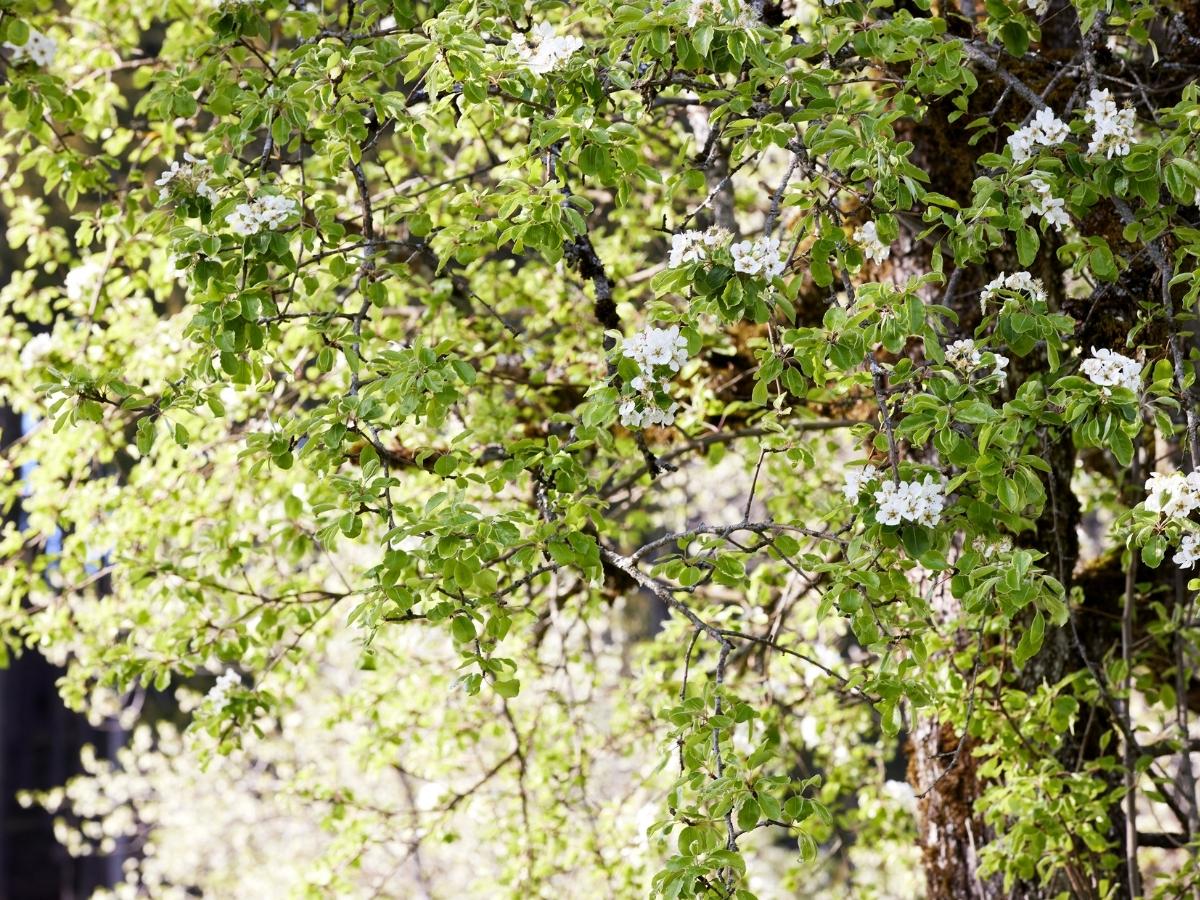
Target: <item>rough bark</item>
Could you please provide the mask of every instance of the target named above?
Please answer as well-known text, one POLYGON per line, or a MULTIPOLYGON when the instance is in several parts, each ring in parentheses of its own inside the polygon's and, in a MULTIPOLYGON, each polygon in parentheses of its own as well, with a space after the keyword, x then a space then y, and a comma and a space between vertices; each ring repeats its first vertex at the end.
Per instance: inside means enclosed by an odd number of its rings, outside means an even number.
MULTIPOLYGON (((1019 883, 1006 892, 999 878, 985 879, 979 876, 980 849, 995 837, 976 811, 976 802, 986 786, 979 779, 973 741, 967 740, 959 747, 960 735, 950 724, 926 717, 916 722, 910 739, 909 780, 918 793, 928 790, 918 801, 919 830, 927 897, 936 900, 995 900, 1004 896, 1032 900, 1068 890, 1073 894, 1087 896, 1087 884, 1040 886, 1019 883)), ((1069 435, 1047 435, 1037 452, 1053 469, 1043 478, 1048 501, 1029 544, 1048 554, 1043 563, 1069 590, 1078 552, 1079 505, 1070 485, 1077 457, 1069 435)), ((914 161, 928 172, 939 191, 967 203, 976 172, 972 157, 982 148, 967 146, 960 125, 950 121, 951 104, 933 103, 926 118, 899 137, 914 142, 914 161)), ((956 277, 952 294, 933 298, 955 309, 963 336, 969 335, 979 320, 978 294, 983 285, 1000 273, 1021 269, 1013 250, 994 251, 985 265, 971 267, 956 277)), ((1012 686, 1029 691, 1044 681, 1051 684, 1083 665, 1068 628, 1049 630, 1040 654, 1028 663, 1012 686)), ((973 96, 966 120, 1000 107, 1003 118, 1020 120, 1029 110, 1028 103, 1004 94, 1003 86, 980 71, 980 90, 973 96)), ((1063 303, 1063 275, 1046 241, 1031 270, 1044 281, 1052 303, 1063 303)), ((1080 37, 1073 12, 1046 33, 1045 49, 1061 47, 1080 37)), ((912 241, 908 253, 897 262, 900 276, 928 271, 929 249, 912 241)), ((1010 382, 1017 384, 1028 374, 1046 364, 1036 357, 1014 361, 1010 382)), ((959 618, 954 598, 946 594, 940 612, 946 622, 959 618)), ((962 634, 959 649, 965 649, 973 637, 962 634)), ((1063 84, 1054 91, 1070 93, 1074 86, 1063 84)))
MULTIPOLYGON (((976 813, 976 801, 985 786, 977 776, 978 763, 968 739, 955 756, 960 737, 949 724, 925 719, 915 724, 910 740, 909 778, 917 792, 934 785, 918 803, 927 897, 937 900, 990 900, 1005 897, 1033 900, 1065 893, 1075 897, 1094 896, 1099 873, 1090 871, 1084 859, 1053 885, 1018 883, 1011 890, 978 876, 979 850, 993 837, 976 813), (954 768, 938 780, 953 756, 954 768)), ((1076 583, 1083 591, 1083 609, 1075 613, 1073 626, 1048 630, 1042 650, 1009 684, 1026 692, 1057 681, 1120 650, 1120 623, 1125 577, 1118 555, 1105 558, 1077 572, 1079 504, 1070 486, 1078 455, 1068 436, 1047 435, 1036 451, 1053 469, 1044 479, 1048 503, 1028 544, 1048 554, 1042 564, 1069 590, 1076 583)), ((1076 338, 1080 346, 1118 346, 1137 319, 1137 302, 1157 290, 1154 265, 1124 242, 1118 210, 1100 203, 1078 227, 1086 235, 1103 235, 1115 252, 1133 261, 1116 284, 1102 286, 1085 299, 1067 299, 1063 290, 1063 272, 1047 242, 1031 270, 1045 282, 1051 301, 1079 322, 1076 338)), ((975 172, 974 157, 983 147, 968 147, 960 124, 950 122, 948 104, 937 102, 920 123, 911 123, 900 138, 914 142, 914 161, 928 172, 937 191, 967 202, 975 172)), ((1043 18, 1041 46, 1024 59, 1003 58, 1004 66, 1040 93, 1047 89, 1052 65, 1073 59, 1083 42, 1076 13, 1066 0, 1056 0, 1043 18)), ((1200 3, 1189 3, 1157 23, 1156 39, 1168 64, 1186 68, 1200 60, 1200 41, 1193 36, 1200 21, 1200 3)), ((937 298, 958 312, 964 337, 978 322, 978 289, 999 272, 1019 269, 1012 253, 1003 251, 958 277, 953 294, 937 298)), ((1031 111, 1028 104, 1010 92, 988 71, 978 70, 980 85, 962 122, 981 115, 1018 122, 1031 111)), ((1115 728, 1109 708, 1102 704, 1082 711, 1078 719, 1086 724, 1063 749, 1061 763, 1073 768, 1113 749, 1102 750, 1098 736, 1115 728)), ((1157 105, 1169 105, 1185 81, 1171 76, 1169 66, 1154 67, 1149 59, 1137 76, 1157 105)), ((1077 91, 1087 92, 1075 76, 1059 80, 1044 99, 1061 114, 1077 91)), ((928 249, 914 244, 897 265, 902 276, 928 270, 928 249)), ((1115 60, 1102 41, 1096 48, 1096 66, 1124 72, 1140 63, 1115 60)), ((1124 817, 1114 804, 1110 836, 1124 854, 1124 817)), ((1200 682, 1191 679, 1186 704, 1200 706, 1200 682)), ((951 16, 950 32, 969 37, 965 21, 951 16)), ((1118 873, 1105 873, 1117 884, 1117 896, 1129 896, 1128 887, 1118 873)), ((1110 466, 1101 453, 1086 454, 1084 465, 1110 466)), ((1169 646, 1163 644, 1163 667, 1174 665, 1169 646)), ((1020 383, 1022 363, 1014 359, 1013 382, 1020 383)), ((950 621, 959 611, 951 607, 939 611, 950 621)), ((1166 571, 1143 575, 1149 579, 1171 578, 1166 571)), ((987 139, 999 150, 1006 134, 987 139)), ((960 9, 968 16, 974 5, 962 1, 960 9)))

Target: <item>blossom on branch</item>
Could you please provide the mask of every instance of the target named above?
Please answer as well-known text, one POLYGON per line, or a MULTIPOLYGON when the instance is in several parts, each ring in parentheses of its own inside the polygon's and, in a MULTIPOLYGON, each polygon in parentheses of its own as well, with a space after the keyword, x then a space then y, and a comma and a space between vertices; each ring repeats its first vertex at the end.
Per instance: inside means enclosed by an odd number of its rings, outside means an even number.
POLYGON ((44 33, 31 28, 26 41, 22 46, 5 41, 0 47, 10 52, 10 58, 12 63, 16 64, 27 61, 40 68, 48 68, 53 64, 57 54, 57 42, 44 33))
POLYGON ((1058 230, 1070 224, 1070 219, 1065 207, 1065 200, 1055 197, 1049 184, 1043 180, 1035 177, 1028 182, 1038 194, 1022 210, 1023 217, 1028 218, 1032 215, 1042 216, 1043 223, 1058 230))
POLYGON ((209 691, 205 698, 206 704, 217 710, 223 709, 228 702, 230 692, 241 685, 241 676, 234 670, 227 668, 209 691))
POLYGON ((1169 517, 1184 518, 1190 515, 1200 504, 1200 472, 1186 473, 1177 471, 1166 474, 1152 473, 1145 484, 1146 498, 1144 505, 1146 509, 1169 517))
POLYGON ((1046 298, 1046 292, 1042 281, 1026 272, 1021 271, 1009 274, 1002 273, 995 278, 985 286, 980 295, 980 301, 981 311, 986 315, 988 303, 997 298, 1000 290, 1024 294, 1030 299, 1037 302, 1044 302, 1046 298))
POLYGON ((982 355, 972 339, 963 339, 953 342, 946 350, 946 362, 961 372, 967 373, 978 367, 982 361, 982 355))
POLYGON ((874 221, 868 221, 856 229, 852 236, 853 241, 860 246, 866 258, 879 265, 890 257, 890 247, 882 242, 878 236, 877 225, 874 221))
POLYGON ((629 380, 629 386, 637 394, 623 400, 618 410, 622 422, 626 427, 639 428, 655 425, 673 425, 678 404, 672 402, 666 409, 660 404, 659 395, 665 395, 665 382, 669 373, 678 372, 688 359, 687 338, 681 334, 678 326, 659 328, 649 326, 625 339, 620 353, 637 364, 639 373, 629 380))
POLYGON ((1007 142, 1013 157, 1014 162, 1019 164, 1029 159, 1039 146, 1054 146, 1060 144, 1070 137, 1070 128, 1056 117, 1052 110, 1044 108, 1037 112, 1032 121, 1009 136, 1007 142))
POLYGON ((847 470, 844 477, 843 494, 848 501, 852 503, 857 501, 864 487, 879 477, 879 471, 874 465, 868 464, 861 467, 855 467, 847 470))
POLYGON ((944 482, 935 481, 932 475, 926 475, 922 481, 890 481, 885 479, 880 488, 874 495, 877 505, 876 519, 882 525, 899 525, 903 520, 931 527, 937 525, 945 505, 944 482))
POLYGON ((761 275, 770 279, 782 274, 786 266, 786 261, 780 255, 780 241, 776 238, 764 236, 754 241, 744 240, 735 244, 730 248, 733 259, 733 267, 736 272, 751 275, 761 275))
POLYGON ((217 193, 209 184, 207 179, 212 176, 212 171, 205 160, 184 152, 184 162, 172 161, 170 166, 154 183, 161 188, 159 201, 166 201, 174 194, 203 197, 213 204, 219 200, 217 193))
POLYGON ((1085 121, 1093 126, 1093 135, 1088 147, 1089 155, 1104 153, 1109 160, 1114 156, 1125 156, 1129 154, 1134 140, 1134 131, 1136 127, 1136 112, 1130 107, 1118 108, 1107 89, 1095 89, 1091 92, 1084 117, 1085 121))
POLYGON ((1183 536, 1178 550, 1171 559, 1179 568, 1190 569, 1200 560, 1200 535, 1189 533, 1183 536))
POLYGON ((1109 387, 1124 387, 1136 394, 1141 390, 1141 364, 1135 360, 1116 353, 1108 349, 1097 349, 1092 347, 1092 357, 1082 363, 1081 370, 1093 383, 1101 387, 1103 396, 1110 397, 1109 387))
POLYGON ((546 22, 539 22, 531 30, 531 40, 519 32, 512 35, 509 45, 527 69, 537 74, 545 74, 563 67, 574 53, 583 47, 583 41, 578 37, 569 35, 560 37, 552 25, 546 22))
POLYGON ((226 216, 226 222, 235 233, 243 237, 254 235, 265 229, 272 230, 277 228, 298 211, 298 206, 294 200, 277 195, 266 195, 247 203, 239 204, 234 211, 226 216))
POLYGON ((714 251, 728 244, 732 236, 730 232, 714 225, 705 231, 689 230, 673 234, 671 240, 671 249, 668 261, 668 268, 678 268, 691 263, 709 261, 714 251))

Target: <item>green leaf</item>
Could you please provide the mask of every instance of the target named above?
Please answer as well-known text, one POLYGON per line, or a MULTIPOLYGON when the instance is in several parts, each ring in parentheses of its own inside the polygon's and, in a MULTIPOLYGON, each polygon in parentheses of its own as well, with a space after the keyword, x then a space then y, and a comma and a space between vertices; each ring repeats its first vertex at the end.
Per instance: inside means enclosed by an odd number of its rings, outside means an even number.
POLYGON ((1152 533, 1146 539, 1141 548, 1140 555, 1142 562, 1150 568, 1157 568, 1164 559, 1169 545, 1165 536, 1158 533, 1152 533))
POLYGON ((473 385, 477 377, 475 369, 467 362, 461 359, 456 358, 451 360, 451 365, 455 372, 463 383, 467 385, 473 385))
POLYGON ((1019 21, 1011 20, 1003 25, 1001 29, 1001 38, 1008 53, 1017 58, 1024 57, 1029 48, 1029 36, 1025 27, 1019 21))
POLYGON ((150 453, 155 441, 156 435, 156 430, 154 420, 149 417, 144 417, 138 420, 136 439, 136 445, 140 454, 144 456, 150 453))
POLYGON ((747 797, 738 809, 736 817, 736 823, 739 830, 744 831, 751 831, 759 821, 760 813, 759 805, 753 797, 747 797))
POLYGON ((1123 466, 1129 466, 1133 460, 1134 448, 1132 441, 1120 426, 1112 427, 1109 437, 1109 446, 1119 464, 1123 466))
POLYGON ((1100 279, 1104 281, 1114 281, 1117 275, 1117 267, 1113 254, 1105 242, 1093 248, 1089 256, 1090 269, 1100 279))
POLYGON ((1030 626, 1022 635, 1014 652, 1013 657, 1015 665, 1019 668, 1023 668, 1026 662, 1040 651, 1043 642, 1045 630, 1045 621, 1042 613, 1039 609, 1035 614, 1030 626))
POLYGON ((1040 245, 1040 239, 1035 229, 1027 225, 1021 227, 1017 232, 1016 238, 1018 258, 1022 266, 1028 267, 1033 263, 1040 245))
POLYGON ((510 699, 517 696, 520 691, 520 681, 515 678, 510 680, 498 680, 493 682, 493 688, 498 695, 506 699, 510 699))

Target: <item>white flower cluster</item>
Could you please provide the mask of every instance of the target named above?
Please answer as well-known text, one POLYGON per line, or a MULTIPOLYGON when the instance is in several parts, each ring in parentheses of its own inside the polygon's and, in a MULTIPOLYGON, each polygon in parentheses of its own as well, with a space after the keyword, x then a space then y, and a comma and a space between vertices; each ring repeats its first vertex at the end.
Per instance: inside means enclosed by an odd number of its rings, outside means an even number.
POLYGON ((104 277, 107 266, 101 255, 97 254, 89 257, 78 265, 70 269, 65 276, 63 282, 64 291, 68 299, 72 301, 79 301, 94 294, 100 280, 104 277))
POLYGON ((544 21, 535 25, 531 31, 532 42, 519 32, 512 35, 510 46, 527 69, 538 74, 545 74, 564 66, 572 55, 583 47, 583 41, 577 36, 559 36, 552 25, 544 21))
MULTIPOLYGON (((984 362, 983 354, 978 348, 974 341, 970 339, 960 339, 947 346, 945 354, 946 362, 963 374, 969 374, 977 370, 984 362)), ((998 353, 993 353, 993 370, 984 377, 998 376, 1003 384, 1007 376, 1006 370, 1011 359, 998 353)))
POLYGON ((231 229, 237 234, 244 237, 256 234, 265 229, 275 229, 298 211, 298 206, 294 200, 278 195, 266 195, 247 203, 239 204, 234 211, 226 216, 226 220, 231 229))
POLYGON ((1007 141, 1015 163, 1019 164, 1029 159, 1039 146, 1056 146, 1070 137, 1070 128, 1055 116, 1050 108, 1043 108, 1037 112, 1032 121, 1009 136, 1007 141))
POLYGON ((205 703, 218 710, 223 709, 228 701, 228 695, 231 690, 241 686, 241 675, 228 667, 205 696, 205 703))
POLYGON ((1107 349, 1098 350, 1092 347, 1092 357, 1082 363, 1081 370, 1093 383, 1101 387, 1103 396, 1109 396, 1111 387, 1125 387, 1137 395, 1141 387, 1141 363, 1107 349))
POLYGON ((1011 552, 1013 544, 1010 538, 1004 536, 994 540, 981 535, 975 538, 972 543, 972 549, 979 553, 986 559, 990 559, 994 556, 1011 552))
MULTIPOLYGON (((659 366, 668 366, 673 371, 678 371, 687 359, 687 340, 681 333, 677 325, 667 328, 648 327, 628 338, 623 345, 623 354, 637 363, 644 374, 659 366)), ((634 378, 635 389, 642 389, 634 378)))
POLYGON ((1049 7, 1049 0, 1025 0, 1025 6, 1038 15, 1044 15, 1047 11, 1049 7))
POLYGON ((670 255, 668 262, 669 268, 678 268, 691 263, 708 261, 712 252, 726 245, 733 236, 727 230, 714 226, 704 231, 689 230, 672 235, 670 255))
POLYGON ((1029 183, 1037 192, 1037 196, 1030 203, 1023 207, 1022 214, 1024 218, 1028 218, 1032 215, 1037 215, 1043 218, 1044 222, 1058 230, 1065 226, 1070 224, 1070 218, 1066 211, 1064 200, 1053 196, 1051 188, 1044 180, 1035 177, 1031 179, 1029 183))
POLYGON ((1145 485, 1147 496, 1144 505, 1146 509, 1171 517, 1183 518, 1189 516, 1200 504, 1200 472, 1183 473, 1176 471, 1168 474, 1152 473, 1145 485))
POLYGON ((40 364, 42 360, 50 354, 53 349, 53 340, 51 334, 46 331, 33 336, 24 344, 19 354, 19 360, 23 370, 27 372, 40 364))
POLYGON ((720 0, 691 0, 688 7, 688 27, 695 27, 710 10, 720 10, 720 0))
POLYGON ((160 201, 168 200, 173 191, 189 195, 199 195, 215 205, 218 200, 217 194, 208 183, 207 179, 212 173, 205 160, 193 156, 185 151, 183 163, 172 161, 171 165, 154 183, 161 188, 160 201))
POLYGON ((622 348, 622 355, 636 362, 640 371, 630 382, 630 386, 638 395, 627 399, 618 407, 622 424, 631 429, 657 425, 668 426, 673 424, 678 404, 672 403, 668 409, 659 408, 655 398, 655 391, 664 389, 661 376, 656 370, 668 369, 676 373, 688 359, 687 340, 681 333, 677 325, 666 328, 647 327, 626 339, 622 348))
POLYGON ((945 354, 946 362, 961 372, 968 373, 972 371, 982 363, 982 355, 972 339, 962 339, 954 342, 947 347, 945 354))
POLYGON ((26 60, 41 68, 47 68, 53 64, 57 53, 57 42, 48 36, 34 29, 30 29, 26 43, 22 45, 17 45, 7 42, 2 45, 4 49, 10 51, 12 63, 19 63, 26 60))
POLYGON ((856 229, 852 236, 853 241, 860 245, 866 258, 877 264, 882 263, 890 257, 890 247, 882 243, 878 236, 877 227, 875 221, 868 221, 856 229))
POLYGON ((1108 158, 1128 155, 1134 140, 1134 130, 1136 126, 1136 113, 1131 107, 1118 108, 1107 89, 1095 89, 1091 92, 1084 117, 1085 121, 1093 126, 1093 135, 1088 147, 1088 154, 1105 153, 1108 158))
POLYGON ((1000 377, 1000 383, 1003 384, 1007 382, 1007 368, 1010 362, 1010 358, 998 353, 993 353, 994 361, 994 367, 992 375, 1000 377))
POLYGON ((857 501, 864 487, 870 482, 879 478, 879 470, 873 465, 868 465, 847 469, 844 479, 843 493, 847 501, 853 503, 857 501))
POLYGON ((897 525, 903 520, 931 527, 937 524, 945 505, 944 484, 940 481, 935 481, 932 475, 926 475, 923 481, 883 481, 880 488, 874 495, 877 505, 876 519, 882 525, 897 525))
POLYGON ((1200 535, 1189 533, 1183 536, 1178 550, 1173 557, 1173 562, 1180 568, 1189 569, 1193 567, 1197 561, 1200 561, 1200 535))
POLYGON ((666 409, 661 408, 651 401, 640 405, 635 397, 623 401, 619 408, 619 412, 622 424, 628 428, 642 428, 658 426, 668 427, 674 424, 678 403, 673 403, 666 409))
POLYGON ((1046 301, 1045 289, 1042 281, 1026 272, 1022 271, 1009 274, 1001 273, 984 287, 980 296, 981 310, 986 314, 987 303, 997 298, 998 290, 1006 290, 1025 294, 1035 301, 1046 301))
POLYGON ((782 274, 786 266, 786 260, 780 256, 780 239, 764 236, 754 241, 746 240, 734 244, 730 249, 733 259, 733 267, 736 272, 751 275, 760 275, 770 279, 782 274))

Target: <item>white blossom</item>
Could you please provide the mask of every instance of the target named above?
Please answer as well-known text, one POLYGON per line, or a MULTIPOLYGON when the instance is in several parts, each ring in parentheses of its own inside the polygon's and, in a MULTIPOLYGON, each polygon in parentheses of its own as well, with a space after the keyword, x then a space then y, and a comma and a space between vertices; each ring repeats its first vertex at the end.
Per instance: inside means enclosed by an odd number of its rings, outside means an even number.
POLYGON ((630 399, 623 402, 619 408, 619 412, 622 424, 629 428, 643 428, 655 426, 661 426, 666 427, 674 424, 678 403, 672 403, 665 411, 650 400, 639 405, 636 399, 630 399))
POLYGON ((975 538, 972 543, 972 548, 986 559, 990 559, 995 556, 1010 552, 1012 548, 1012 542, 1010 538, 1003 536, 997 539, 990 539, 986 536, 980 535, 975 538))
POLYGON ((780 241, 776 238, 764 236, 754 241, 746 240, 736 243, 730 248, 733 259, 734 270, 740 273, 763 276, 770 279, 782 274, 786 266, 786 261, 780 256, 780 241))
POLYGON ((530 39, 520 32, 512 34, 510 46, 524 65, 531 71, 538 74, 544 74, 563 67, 574 53, 583 47, 583 42, 578 36, 559 36, 553 26, 545 22, 540 22, 532 27, 530 39))
POLYGON ((992 377, 999 377, 1001 385, 1007 382, 1007 368, 1010 362, 1010 358, 1001 354, 993 353, 993 367, 992 377))
POLYGON ((49 68, 53 63, 57 53, 57 42, 44 33, 31 28, 26 41, 22 46, 7 42, 0 46, 11 53, 11 62, 18 63, 27 60, 40 68, 49 68))
POLYGON ((1178 550, 1173 557, 1173 562, 1180 568, 1189 569, 1193 567, 1197 561, 1200 561, 1200 535, 1189 533, 1183 536, 1178 550))
POLYGON ((46 331, 33 336, 25 343, 20 352, 19 359, 23 370, 27 371, 38 365, 53 350, 53 340, 51 334, 46 331))
POLYGON ((219 200, 215 191, 208 183, 207 179, 212 173, 205 160, 184 152, 184 162, 172 161, 170 166, 154 183, 161 188, 159 200, 166 201, 173 191, 203 197, 214 204, 219 200))
POLYGON ((1107 89, 1093 89, 1084 116, 1085 121, 1093 126, 1093 135, 1088 147, 1088 154, 1104 153, 1109 158, 1128 155, 1134 140, 1134 131, 1136 127, 1136 113, 1131 107, 1119 108, 1112 99, 1107 89))
POLYGON ((1101 387, 1103 396, 1110 396, 1110 387, 1124 387, 1136 394, 1141 390, 1141 364, 1135 360, 1116 353, 1108 349, 1097 349, 1092 347, 1092 357, 1081 364, 1081 372, 1095 384, 1101 387))
POLYGON ((689 230, 672 235, 670 255, 668 261, 668 268, 678 268, 691 263, 709 261, 712 252, 728 243, 732 236, 727 230, 714 226, 704 231, 689 230))
POLYGON ((882 525, 898 525, 902 521, 908 521, 927 526, 935 526, 938 522, 945 505, 944 484, 940 481, 935 481, 932 475, 926 475, 923 481, 883 481, 879 490, 874 495, 877 505, 876 519, 882 525))
POLYGON ((679 326, 671 326, 667 328, 647 327, 626 339, 622 348, 622 354, 637 363, 643 374, 649 376, 655 366, 668 366, 675 372, 687 361, 687 338, 680 334, 679 326))
POLYGON ((955 341, 945 349, 945 362, 966 376, 973 373, 989 362, 987 356, 991 357, 990 362, 992 370, 983 374, 980 378, 998 377, 1001 385, 1007 381, 1007 368, 1010 362, 1008 357, 998 353, 991 352, 985 355, 972 339, 961 339, 955 341))
POLYGON ((1044 107, 1036 113, 1032 121, 1009 136, 1008 143, 1015 163, 1021 163, 1027 160, 1039 146, 1056 146, 1070 137, 1069 127, 1055 116, 1052 110, 1044 107))
POLYGON ((972 371, 982 363, 982 355, 972 339, 962 339, 954 342, 947 347, 945 355, 947 363, 965 374, 972 371))
POLYGON ((877 226, 874 221, 868 221, 855 230, 852 237, 855 243, 859 244, 863 251, 865 257, 878 265, 890 257, 890 247, 882 243, 878 236, 877 226))
POLYGON ((688 27, 695 27, 701 20, 707 14, 711 11, 720 11, 720 0, 691 0, 688 7, 688 27))
POLYGON ((910 812, 916 812, 916 796, 913 788, 907 781, 895 780, 885 780, 881 794, 892 803, 910 812))
POLYGON ((879 470, 874 466, 869 464, 861 467, 853 467, 847 470, 844 477, 843 493, 847 501, 852 503, 857 501, 864 486, 868 483, 875 480, 879 477, 879 470))
POLYGON ((1043 281, 1024 271, 1020 271, 1010 274, 1001 273, 984 287, 980 295, 981 310, 986 314, 987 304, 996 298, 999 290, 1005 290, 1026 294, 1031 300, 1043 302, 1047 299, 1043 281))
POLYGON ((1144 505, 1146 509, 1170 517, 1185 518, 1200 505, 1200 472, 1183 473, 1176 471, 1168 474, 1152 473, 1145 484, 1147 496, 1144 505))
POLYGON ((635 396, 625 398, 618 409, 622 424, 631 428, 642 428, 650 426, 668 426, 673 425, 678 404, 672 403, 666 410, 660 407, 655 396, 657 391, 665 391, 661 370, 678 371, 688 359, 687 340, 681 333, 678 326, 659 328, 649 326, 625 339, 621 351, 622 355, 634 361, 639 366, 639 374, 630 380, 629 387, 636 392, 635 396))
POLYGON ((90 257, 68 271, 64 278, 63 284, 64 292, 69 300, 78 301, 94 292, 98 281, 103 278, 106 266, 104 260, 99 255, 90 257))
POLYGON ((1040 216, 1046 224, 1058 230, 1065 226, 1070 224, 1070 218, 1066 211, 1064 200, 1053 196, 1051 188, 1044 180, 1035 177, 1028 182, 1037 192, 1037 196, 1022 208, 1022 216, 1027 219, 1032 215, 1040 216))
POLYGON ((241 685, 241 675, 228 667, 205 696, 205 703, 218 710, 223 709, 227 703, 229 692, 241 685))
POLYGON ((277 195, 266 195, 247 203, 239 204, 234 211, 226 216, 226 220, 231 229, 237 234, 244 237, 256 234, 265 228, 274 229, 299 210, 295 200, 277 195))

